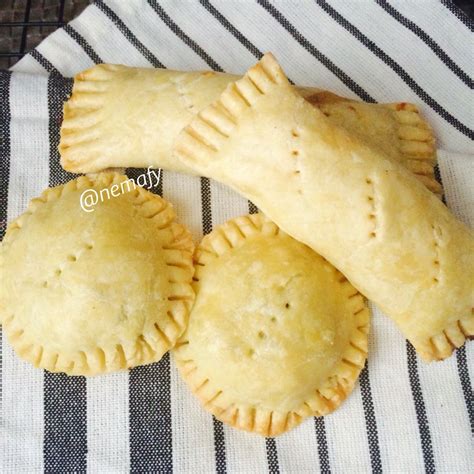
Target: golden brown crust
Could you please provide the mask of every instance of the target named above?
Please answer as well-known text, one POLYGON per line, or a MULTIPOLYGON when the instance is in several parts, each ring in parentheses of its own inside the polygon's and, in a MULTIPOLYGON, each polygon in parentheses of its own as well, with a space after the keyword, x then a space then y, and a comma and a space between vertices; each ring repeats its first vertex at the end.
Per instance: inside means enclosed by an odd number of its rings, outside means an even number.
POLYGON ((276 436, 296 426, 306 417, 326 415, 336 409, 352 390, 366 359, 369 324, 369 312, 362 297, 341 273, 304 245, 291 238, 260 213, 234 219, 217 228, 203 239, 195 254, 196 271, 194 281, 196 304, 190 316, 190 325, 173 351, 180 373, 204 407, 220 420, 234 427, 266 436, 276 436), (261 281, 261 285, 253 285, 253 279, 261 281), (214 358, 214 350, 220 353, 214 358))
POLYGON ((114 173, 102 173, 94 176, 82 176, 63 185, 45 190, 41 196, 32 200, 26 212, 10 224, 0 248, 0 264, 2 275, 0 313, 7 338, 18 355, 36 366, 55 372, 64 372, 70 375, 96 375, 156 361, 173 346, 186 327, 188 314, 194 298, 191 286, 193 243, 189 231, 175 221, 174 211, 167 201, 137 186, 135 190, 123 185, 124 193, 98 204, 92 214, 80 209, 79 195, 87 189, 99 191, 127 183, 127 177, 114 173))

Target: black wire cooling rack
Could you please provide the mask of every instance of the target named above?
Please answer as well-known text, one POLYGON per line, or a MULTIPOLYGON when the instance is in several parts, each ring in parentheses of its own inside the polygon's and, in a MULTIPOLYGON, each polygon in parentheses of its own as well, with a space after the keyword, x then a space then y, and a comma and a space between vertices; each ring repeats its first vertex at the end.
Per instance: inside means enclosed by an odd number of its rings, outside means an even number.
POLYGON ((91 0, 0 0, 0 69, 9 68, 29 51, 38 45, 41 40, 77 15, 89 4, 91 0))

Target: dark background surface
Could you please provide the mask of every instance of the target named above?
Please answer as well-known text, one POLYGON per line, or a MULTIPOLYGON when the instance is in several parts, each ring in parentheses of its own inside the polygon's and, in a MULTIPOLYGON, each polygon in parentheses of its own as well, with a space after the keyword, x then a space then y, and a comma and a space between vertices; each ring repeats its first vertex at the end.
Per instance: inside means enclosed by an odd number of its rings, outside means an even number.
POLYGON ((472 0, 455 0, 454 2, 457 6, 463 10, 465 14, 473 20, 474 20, 474 1, 472 0))
MULTIPOLYGON (((42 40, 57 28, 68 22, 81 13, 88 4, 92 3, 92 0, 0 0, 0 69, 5 69, 11 66, 30 50, 37 46, 42 40)), ((455 4, 464 11, 467 16, 474 20, 474 0, 453 0, 455 4)), ((395 7, 397 2, 393 2, 395 7)))
POLYGON ((0 69, 8 68, 16 62, 27 52, 35 47, 47 36, 59 27, 68 22, 81 13, 92 0, 0 0, 0 69))

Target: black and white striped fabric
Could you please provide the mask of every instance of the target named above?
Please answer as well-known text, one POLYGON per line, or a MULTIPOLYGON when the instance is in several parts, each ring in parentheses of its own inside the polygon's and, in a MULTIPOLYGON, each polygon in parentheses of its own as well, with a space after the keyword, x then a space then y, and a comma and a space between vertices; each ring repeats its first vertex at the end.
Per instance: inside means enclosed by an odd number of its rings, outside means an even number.
MULTIPOLYGON (((53 34, 9 72, 0 72, 0 238, 4 234, 6 223, 24 210, 28 201, 48 186, 65 182, 72 176, 61 169, 57 149, 62 103, 71 91, 71 75, 98 62, 191 70, 204 69, 242 73, 266 51, 273 51, 295 84, 313 85, 370 102, 408 101, 417 103, 434 128, 440 144, 439 169, 449 207, 470 226, 474 226, 474 162, 472 142, 474 125, 472 39, 473 23, 449 2, 427 1, 266 1, 184 1, 98 0, 73 22, 53 34)), ((264 439, 227 428, 202 410, 181 381, 171 358, 167 355, 157 364, 96 378, 70 377, 42 372, 18 360, 4 336, 1 340, 1 385, 0 472, 187 472, 191 473, 230 472, 469 472, 472 468, 474 344, 468 344, 447 361, 427 365, 420 362, 412 347, 404 340, 394 325, 374 307, 369 361, 353 394, 339 410, 328 417, 307 420, 298 428, 276 439, 264 439)), ((225 187, 207 179, 165 172, 158 192, 175 204, 180 219, 190 227, 197 241, 214 226, 230 218, 253 211, 248 202, 225 187)), ((140 171, 127 170, 132 178, 140 171)))

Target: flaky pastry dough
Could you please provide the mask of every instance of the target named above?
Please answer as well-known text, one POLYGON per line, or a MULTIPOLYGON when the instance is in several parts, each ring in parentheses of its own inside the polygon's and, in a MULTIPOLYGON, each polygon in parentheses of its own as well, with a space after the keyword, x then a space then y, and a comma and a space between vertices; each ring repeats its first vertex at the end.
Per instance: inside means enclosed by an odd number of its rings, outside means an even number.
POLYGON ((205 237, 195 252, 195 286, 196 298, 187 329, 173 351, 174 356, 182 376, 206 409, 230 426, 268 436, 275 436, 295 427, 306 417, 326 415, 337 408, 352 390, 366 359, 368 342, 369 312, 363 298, 339 271, 308 247, 287 235, 260 213, 234 219, 219 227, 205 237))
POLYGON ((194 249, 190 234, 184 227, 175 222, 175 213, 167 201, 139 187, 121 186, 128 178, 115 173, 103 173, 93 176, 82 176, 63 185, 45 190, 41 196, 32 200, 26 212, 10 224, 0 248, 0 315, 7 338, 18 355, 36 366, 55 372, 64 372, 71 375, 94 375, 158 361, 183 333, 194 296, 191 284, 193 272, 192 255, 194 249), (98 202, 93 212, 85 212, 80 205, 80 194, 86 190, 111 190, 116 185, 113 197, 98 202))
POLYGON ((256 204, 268 217, 296 239, 307 244, 347 276, 353 285, 394 320, 425 361, 446 358, 470 336, 474 335, 474 240, 471 231, 454 217, 445 206, 399 163, 376 147, 370 147, 358 137, 335 125, 319 110, 311 106, 293 89, 273 56, 267 55, 241 79, 229 85, 216 102, 200 112, 180 134, 175 144, 175 157, 196 173, 213 178, 232 187, 256 204))
MULTIPOLYGON (((124 66, 101 64, 75 75, 72 97, 65 104, 59 149, 63 168, 73 172, 95 172, 111 167, 153 167, 181 171, 194 172, 170 156, 172 144, 178 133, 196 113, 216 100, 228 85, 238 79, 238 76, 213 72, 183 72, 159 69, 132 68, 124 66)), ((407 166, 432 191, 439 193, 441 189, 434 176, 433 168, 436 161, 435 145, 431 127, 420 117, 417 107, 408 103, 382 104, 367 104, 343 98, 331 93, 312 88, 298 88, 301 95, 323 112, 331 122, 340 125, 372 146, 376 146, 393 158, 407 166)))

